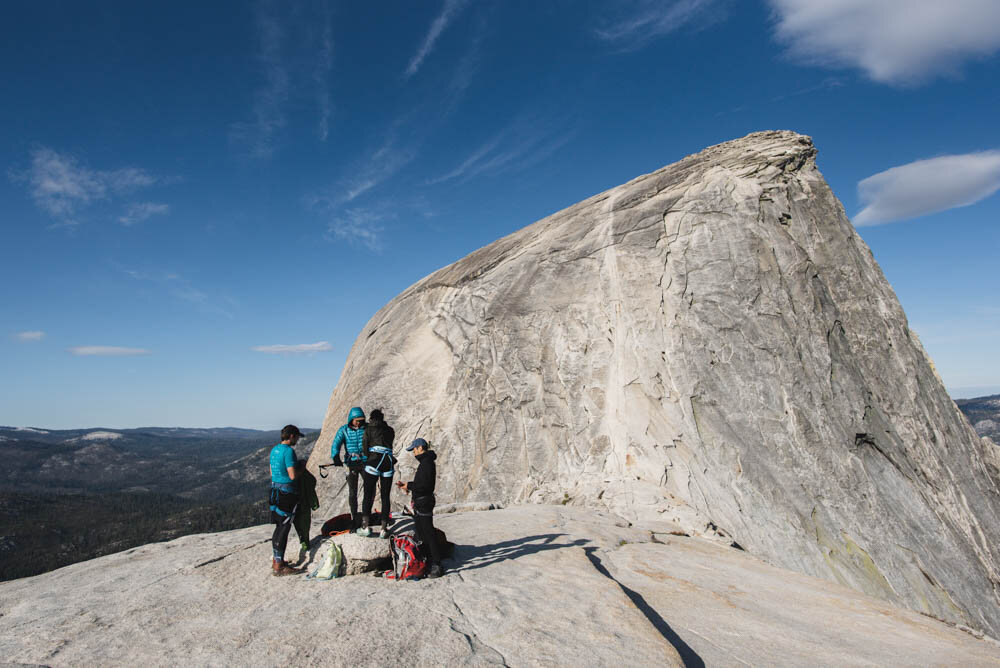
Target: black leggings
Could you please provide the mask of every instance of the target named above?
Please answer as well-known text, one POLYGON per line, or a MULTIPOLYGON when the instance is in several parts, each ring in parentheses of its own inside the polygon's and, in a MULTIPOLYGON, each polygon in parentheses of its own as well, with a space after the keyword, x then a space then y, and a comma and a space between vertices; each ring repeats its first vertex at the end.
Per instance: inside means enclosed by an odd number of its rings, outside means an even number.
POLYGON ((293 525, 299 502, 299 498, 297 494, 285 492, 272 488, 270 496, 270 503, 288 515, 282 515, 272 510, 271 515, 272 522, 276 524, 272 537, 273 558, 277 560, 284 560, 284 554, 289 533, 293 525))
POLYGON ((436 538, 436 532, 433 523, 433 514, 422 515, 414 513, 414 518, 415 532, 418 539, 422 543, 424 559, 428 561, 428 565, 435 564, 440 564, 442 559, 441 548, 436 538))
POLYGON ((348 488, 348 500, 351 517, 353 522, 357 516, 358 512, 357 500, 358 492, 358 481, 359 475, 363 470, 361 466, 351 466, 347 472, 346 477, 348 488))
POLYGON ((293 517, 282 517, 273 512, 274 517, 277 518, 275 528, 272 537, 272 541, 273 555, 274 559, 283 561, 288 538, 293 522, 293 517))
POLYGON ((371 512, 374 500, 375 485, 380 483, 380 497, 381 501, 380 514, 383 528, 388 528, 390 497, 393 477, 377 476, 364 471, 364 495, 362 509, 364 526, 368 527, 371 512))
POLYGON ((293 524, 299 537, 300 543, 309 543, 309 536, 311 521, 311 509, 307 506, 302 506, 297 510, 293 524))
POLYGON ((288 533, 292 528, 292 524, 295 520, 295 512, 299 505, 299 495, 280 491, 272 487, 269 503, 288 515, 281 515, 271 510, 271 521, 275 523, 274 532, 271 536, 271 547, 274 551, 274 558, 280 561, 285 561, 285 548, 288 544, 288 533))

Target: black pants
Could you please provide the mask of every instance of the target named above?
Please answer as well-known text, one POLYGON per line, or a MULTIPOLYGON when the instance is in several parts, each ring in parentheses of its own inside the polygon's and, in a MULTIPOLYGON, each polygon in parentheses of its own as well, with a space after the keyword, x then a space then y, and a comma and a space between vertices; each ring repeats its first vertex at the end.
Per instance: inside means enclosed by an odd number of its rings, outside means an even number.
POLYGON ((441 548, 436 538, 436 532, 433 523, 433 514, 428 514, 424 515, 414 513, 414 521, 416 537, 422 545, 424 556, 429 565, 434 564, 441 564, 442 559, 441 548))
POLYGON ((390 497, 393 477, 389 477, 372 475, 364 471, 364 493, 362 509, 363 517, 363 526, 368 526, 374 499, 375 488, 378 483, 380 486, 380 498, 381 502, 380 515, 384 530, 388 527, 390 497))
POLYGON ((359 465, 349 467, 346 477, 348 488, 348 498, 349 508, 353 523, 352 528, 356 525, 356 521, 358 514, 358 505, 357 501, 358 489, 358 481, 359 475, 363 471, 363 467, 359 465))
POLYGON ((272 537, 273 558, 283 560, 289 534, 295 520, 295 514, 299 500, 298 495, 282 492, 272 489, 271 496, 272 504, 288 514, 283 516, 276 512, 271 512, 272 522, 276 524, 272 537))
POLYGON ((309 543, 309 535, 311 520, 311 509, 307 506, 300 506, 295 516, 293 524, 298 535, 301 543, 309 543))

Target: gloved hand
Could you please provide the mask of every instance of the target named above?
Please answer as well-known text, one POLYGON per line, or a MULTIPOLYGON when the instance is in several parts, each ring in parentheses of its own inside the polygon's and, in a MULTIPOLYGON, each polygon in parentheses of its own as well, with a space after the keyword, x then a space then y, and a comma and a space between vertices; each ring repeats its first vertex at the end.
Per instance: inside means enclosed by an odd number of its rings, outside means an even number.
POLYGON ((339 467, 343 466, 343 463, 339 456, 340 455, 338 455, 334 457, 332 462, 334 466, 339 467))

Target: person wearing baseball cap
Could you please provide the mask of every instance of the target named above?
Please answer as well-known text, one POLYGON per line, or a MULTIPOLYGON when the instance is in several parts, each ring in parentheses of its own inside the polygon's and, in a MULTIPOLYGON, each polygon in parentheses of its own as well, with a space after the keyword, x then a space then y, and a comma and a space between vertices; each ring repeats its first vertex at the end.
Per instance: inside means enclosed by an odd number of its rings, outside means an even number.
POLYGON ((295 519, 299 501, 298 486, 296 480, 296 456, 293 448, 303 435, 296 425, 286 425, 281 431, 281 442, 273 447, 270 452, 271 487, 269 500, 272 522, 276 525, 272 537, 272 574, 278 576, 297 574, 303 572, 288 565, 284 558, 289 533, 295 519))
POLYGON ((428 578, 436 578, 443 575, 441 548, 436 539, 436 534, 433 522, 433 510, 435 503, 436 454, 425 439, 417 438, 405 449, 414 454, 418 462, 418 466, 412 481, 397 484, 404 492, 412 494, 412 504, 414 515, 414 522, 417 538, 424 547, 424 555, 429 563, 428 578))

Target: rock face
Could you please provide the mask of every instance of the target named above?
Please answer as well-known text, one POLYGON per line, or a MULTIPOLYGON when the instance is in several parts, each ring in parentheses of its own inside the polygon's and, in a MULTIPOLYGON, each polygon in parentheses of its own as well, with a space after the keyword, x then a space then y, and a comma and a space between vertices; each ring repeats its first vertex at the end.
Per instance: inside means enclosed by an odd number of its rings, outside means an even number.
MULTIPOLYGON (((383 408, 400 444, 420 435, 433 443, 438 453, 438 495, 440 502, 561 503, 605 508, 631 520, 672 522, 686 532, 731 541, 773 564, 832 580, 891 602, 1000 635, 1000 483, 983 458, 994 458, 947 394, 881 271, 816 167, 811 139, 791 132, 765 132, 721 144, 577 204, 491 244, 414 284, 375 314, 359 335, 332 396, 310 467, 329 461, 329 443, 352 405, 383 408)), ((339 475, 319 488, 327 508, 344 506, 339 475)))
MULTIPOLYGON (((186 537, 76 564, 32 578, 0 583, 0 654, 6 662, 39 665, 245 665, 262 666, 511 665, 607 666, 788 665, 997 665, 1000 647, 925 616, 886 603, 835 584, 770 566, 740 551, 695 538, 677 537, 625 523, 604 512, 574 507, 534 505, 492 511, 446 514, 437 521, 458 546, 441 579, 398 583, 361 574, 324 582, 269 575, 269 526, 186 537)), ((312 564, 324 554, 326 540, 313 540, 312 564)))

